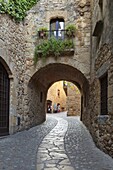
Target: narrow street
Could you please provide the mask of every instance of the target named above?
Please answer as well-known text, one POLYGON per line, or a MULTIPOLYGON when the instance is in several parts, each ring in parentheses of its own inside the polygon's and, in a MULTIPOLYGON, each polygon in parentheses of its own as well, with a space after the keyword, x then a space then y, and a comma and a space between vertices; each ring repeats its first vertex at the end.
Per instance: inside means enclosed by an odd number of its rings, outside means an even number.
POLYGON ((39 170, 113 170, 113 159, 96 148, 96 147, 89 133, 84 125, 79 121, 79 117, 66 117, 66 112, 55 114, 51 114, 47 115, 47 121, 40 125, 25 131, 6 137, 0 138, 0 170, 39 170))

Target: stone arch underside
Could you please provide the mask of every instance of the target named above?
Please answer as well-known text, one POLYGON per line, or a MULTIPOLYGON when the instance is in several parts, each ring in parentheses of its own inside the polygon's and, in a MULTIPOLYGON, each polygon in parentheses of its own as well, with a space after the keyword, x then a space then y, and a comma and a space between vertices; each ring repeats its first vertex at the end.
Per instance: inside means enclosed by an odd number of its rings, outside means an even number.
POLYGON ((78 87, 81 93, 81 96, 84 96, 88 90, 88 81, 85 77, 80 71, 73 67, 65 64, 56 63, 54 64, 49 64, 46 66, 38 70, 31 78, 28 85, 28 105, 27 118, 31 118, 29 120, 30 125, 28 126, 33 126, 41 123, 45 121, 46 117, 45 104, 47 93, 48 90, 51 85, 56 82, 61 80, 65 80, 73 83, 78 87))

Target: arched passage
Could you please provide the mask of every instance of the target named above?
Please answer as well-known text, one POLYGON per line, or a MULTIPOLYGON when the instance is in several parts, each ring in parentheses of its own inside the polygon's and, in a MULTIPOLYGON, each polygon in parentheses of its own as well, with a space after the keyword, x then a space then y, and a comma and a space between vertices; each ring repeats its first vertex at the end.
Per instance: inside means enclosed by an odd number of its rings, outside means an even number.
POLYGON ((80 116, 81 114, 81 95, 80 91, 75 84, 71 83, 72 82, 68 82, 64 80, 62 81, 55 82, 49 89, 48 89, 46 102, 49 104, 47 106, 47 110, 48 112, 46 113, 57 113, 61 112, 66 111, 68 116, 80 116), (52 102, 50 103, 48 103, 48 99, 50 101, 52 102))
POLYGON ((28 113, 30 117, 30 121, 32 125, 34 125, 42 122, 46 119, 45 108, 45 104, 46 100, 47 92, 49 88, 53 83, 61 80, 65 80, 73 83, 78 87, 81 92, 82 100, 82 115, 84 111, 84 107, 86 107, 86 92, 86 90, 88 94, 88 82, 84 75, 78 70, 75 68, 71 66, 64 64, 57 63, 53 64, 49 64, 46 66, 42 68, 33 75, 30 80, 28 86, 29 109, 28 113))
POLYGON ((10 81, 8 72, 10 72, 5 62, 0 58, 0 136, 5 135, 9 133, 9 99, 10 91, 9 93, 10 89, 10 81))
POLYGON ((28 117, 30 118, 30 122, 29 120, 31 126, 34 125, 41 123, 46 119, 45 108, 45 107, 47 92, 49 88, 53 83, 61 80, 65 80, 73 83, 78 87, 81 92, 82 100, 82 111, 81 118, 82 116, 82 115, 86 109, 86 101, 85 101, 87 97, 86 94, 88 94, 88 82, 86 78, 80 71, 73 67, 65 64, 56 63, 54 64, 49 64, 46 66, 37 71, 31 78, 28 85, 28 117))

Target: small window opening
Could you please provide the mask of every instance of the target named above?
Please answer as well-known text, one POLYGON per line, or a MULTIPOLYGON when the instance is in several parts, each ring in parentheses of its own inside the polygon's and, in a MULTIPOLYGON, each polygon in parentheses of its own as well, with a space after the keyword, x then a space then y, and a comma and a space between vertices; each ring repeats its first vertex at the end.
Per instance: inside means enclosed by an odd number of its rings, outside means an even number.
POLYGON ((52 19, 50 22, 50 36, 53 36, 58 39, 64 39, 64 19, 55 18, 57 19, 52 19))
POLYGON ((106 73, 105 75, 100 78, 100 82, 101 92, 101 115, 107 115, 108 113, 108 74, 106 73))
POLYGON ((57 92, 59 99, 60 97, 60 90, 58 88, 58 94, 57 92))

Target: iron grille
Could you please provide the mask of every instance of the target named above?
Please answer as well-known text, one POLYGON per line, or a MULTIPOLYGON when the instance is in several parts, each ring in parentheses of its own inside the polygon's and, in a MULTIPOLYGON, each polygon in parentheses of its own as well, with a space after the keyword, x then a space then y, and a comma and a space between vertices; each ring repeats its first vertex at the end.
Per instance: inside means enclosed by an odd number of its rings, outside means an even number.
POLYGON ((8 134, 9 130, 9 78, 7 73, 5 69, 1 63, 0 64, 0 136, 3 135, 4 135, 8 134))

